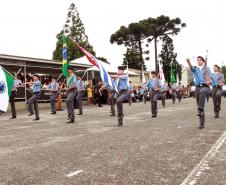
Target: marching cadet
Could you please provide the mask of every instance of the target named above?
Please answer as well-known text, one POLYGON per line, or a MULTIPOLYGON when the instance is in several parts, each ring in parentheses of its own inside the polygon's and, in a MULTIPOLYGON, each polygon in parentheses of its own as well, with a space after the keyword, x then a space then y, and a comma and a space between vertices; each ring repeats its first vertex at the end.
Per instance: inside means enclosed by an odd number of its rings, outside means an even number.
MULTIPOLYGON (((111 115, 109 116, 115 116, 115 111, 116 97, 116 89, 115 91, 114 87, 109 87, 109 103, 111 107, 111 115)), ((115 83, 115 79, 113 77, 112 82, 113 83, 115 83)))
POLYGON ((211 79, 212 91, 212 95, 214 107, 215 118, 219 118, 219 112, 221 109, 221 104, 222 88, 224 80, 224 76, 221 72, 220 74, 220 67, 218 65, 214 65, 213 69, 214 73, 211 74, 211 79))
POLYGON ((15 119, 16 117, 16 112, 15 103, 15 99, 17 92, 17 87, 18 87, 22 84, 21 80, 17 79, 14 79, 13 88, 12 86, 11 94, 9 100, 11 107, 12 117, 9 119, 15 119))
POLYGON ((99 81, 95 90, 96 92, 96 98, 98 106, 99 107, 103 107, 102 102, 102 90, 104 87, 104 85, 102 81, 103 80, 99 81))
POLYGON ((142 87, 144 90, 143 98, 144 104, 146 104, 148 95, 148 87, 146 81, 143 85, 143 87, 142 87))
POLYGON ((203 57, 199 56, 197 58, 197 65, 199 66, 193 66, 188 58, 186 60, 190 68, 194 75, 196 88, 196 99, 198 108, 198 112, 197 116, 199 116, 200 120, 200 124, 199 129, 203 129, 204 128, 205 120, 204 107, 205 109, 205 101, 209 93, 210 77, 210 69, 206 66, 206 62, 203 57))
POLYGON ((28 85, 32 85, 32 89, 33 95, 28 101, 28 111, 31 113, 27 116, 31 116, 34 115, 34 112, 35 111, 35 119, 32 120, 35 121, 40 119, 39 115, 38 102, 38 101, 40 97, 41 91, 41 83, 39 79, 39 76, 36 74, 34 74, 33 77, 33 82, 29 82, 25 83, 25 85, 28 84, 28 85), (34 106, 34 111, 33 110, 33 104, 34 106))
POLYGON ((176 92, 177 87, 176 83, 174 83, 171 85, 172 93, 172 99, 173 105, 175 103, 177 95, 176 92))
POLYGON ((77 83, 77 79, 74 73, 73 72, 73 68, 69 67, 68 68, 68 76, 66 80, 67 86, 67 95, 66 104, 68 116, 68 120, 70 120, 66 123, 74 123, 75 114, 74 113, 74 107, 73 102, 77 92, 76 83, 77 83))
POLYGON ((157 117, 157 103, 159 95, 160 90, 162 86, 161 81, 161 80, 157 78, 157 73, 156 71, 152 71, 151 73, 151 77, 153 78, 149 79, 148 84, 148 88, 150 93, 151 109, 152 114, 152 118, 157 117))
POLYGON ((83 113, 82 101, 83 93, 85 89, 85 85, 83 80, 81 76, 77 76, 78 79, 77 84, 77 89, 78 95, 77 93, 76 99, 79 111, 80 112, 76 115, 82 115, 83 113))
POLYGON ((55 77, 52 77, 52 80, 48 87, 48 90, 51 91, 50 101, 51 109, 51 114, 56 114, 56 102, 55 102, 58 95, 58 91, 59 85, 57 82, 55 77))
POLYGON ((118 69, 118 74, 114 76, 114 75, 111 77, 118 78, 118 88, 119 94, 118 94, 116 102, 118 115, 118 125, 119 127, 123 125, 123 116, 124 118, 123 109, 123 102, 127 100, 128 100, 129 96, 127 87, 128 79, 128 75, 124 73, 125 67, 123 66, 119 66, 118 69))
POLYGON ((132 100, 133 86, 132 82, 130 80, 128 86, 129 100, 129 106, 131 106, 132 100))
POLYGON ((161 90, 161 94, 162 106, 165 107, 166 93, 167 95, 168 87, 168 82, 167 84, 166 80, 162 86, 161 90))
POLYGON ((58 91, 57 89, 58 92, 56 104, 56 110, 58 111, 62 111, 63 110, 62 107, 62 103, 61 92, 64 88, 64 84, 63 84, 62 80, 59 80, 57 81, 58 85, 58 91))
POLYGON ((178 100, 179 104, 181 102, 182 96, 182 87, 180 83, 176 86, 176 96, 178 100))

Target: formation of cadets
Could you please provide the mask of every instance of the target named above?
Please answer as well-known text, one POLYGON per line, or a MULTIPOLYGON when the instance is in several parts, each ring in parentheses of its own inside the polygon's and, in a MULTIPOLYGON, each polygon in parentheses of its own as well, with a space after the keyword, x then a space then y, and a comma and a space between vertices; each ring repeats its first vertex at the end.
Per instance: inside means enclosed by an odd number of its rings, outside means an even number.
MULTIPOLYGON (((221 110, 221 103, 222 89, 224 82, 224 75, 220 72, 220 68, 217 64, 213 66, 213 71, 212 73, 203 57, 199 56, 197 58, 197 66, 193 66, 193 65, 188 58, 186 60, 194 76, 195 87, 194 85, 191 90, 195 92, 197 107, 197 115, 199 118, 199 128, 203 129, 205 125, 205 103, 212 91, 214 117, 219 119, 219 114, 221 110)), ((98 91, 97 102, 99 107, 102 107, 100 99, 102 88, 107 88, 109 92, 109 100, 111 115, 109 116, 116 116, 116 111, 115 107, 117 106, 117 111, 118 125, 120 128, 123 124, 124 113, 123 108, 123 102, 128 101, 130 106, 134 95, 134 88, 132 83, 129 79, 128 74, 125 73, 125 66, 119 66, 117 75, 111 75, 113 83, 117 86, 117 90, 111 87, 106 87, 103 83, 99 81, 97 91, 98 91)), ((153 118, 157 117, 158 109, 157 103, 160 96, 161 96, 162 106, 165 107, 166 105, 167 91, 172 95, 172 103, 175 104, 176 98, 180 102, 182 98, 182 86, 179 84, 171 84, 170 88, 167 82, 162 83, 156 71, 151 71, 151 77, 139 90, 145 105, 149 96, 151 104, 150 108, 153 118)), ((75 123, 74 102, 75 97, 76 99, 79 111, 78 115, 83 115, 82 98, 85 87, 82 77, 74 75, 73 69, 69 67, 68 70, 68 76, 66 80, 67 88, 67 97, 66 101, 67 115, 67 123, 75 123)), ((32 85, 32 96, 28 101, 28 106, 29 116, 33 116, 35 113, 35 121, 40 119, 39 115, 38 102, 41 92, 41 83, 38 75, 33 75, 33 81, 22 84, 20 80, 16 79, 15 78, 10 100, 12 115, 11 119, 16 118, 16 111, 14 99, 16 95, 18 86, 32 85)), ((51 82, 47 88, 51 94, 50 99, 51 114, 56 114, 56 100, 59 96, 59 89, 60 85, 54 77, 53 77, 51 82)), ((88 100, 90 103, 89 94, 92 93, 92 89, 88 85, 88 100)))

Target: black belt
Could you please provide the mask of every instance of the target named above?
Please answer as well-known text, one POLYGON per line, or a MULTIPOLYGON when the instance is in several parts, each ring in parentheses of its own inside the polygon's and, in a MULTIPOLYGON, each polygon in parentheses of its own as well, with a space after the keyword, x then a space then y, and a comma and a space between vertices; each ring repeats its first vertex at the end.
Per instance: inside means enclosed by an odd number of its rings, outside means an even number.
POLYGON ((127 91, 127 89, 123 89, 118 91, 121 92, 119 93, 127 91))
POLYGON ((221 88, 221 86, 217 85, 215 86, 212 87, 214 88, 221 88))
POLYGON ((206 84, 199 84, 201 85, 196 85, 196 87, 210 87, 206 84))
POLYGON ((40 94, 40 92, 33 92, 33 94, 40 94))

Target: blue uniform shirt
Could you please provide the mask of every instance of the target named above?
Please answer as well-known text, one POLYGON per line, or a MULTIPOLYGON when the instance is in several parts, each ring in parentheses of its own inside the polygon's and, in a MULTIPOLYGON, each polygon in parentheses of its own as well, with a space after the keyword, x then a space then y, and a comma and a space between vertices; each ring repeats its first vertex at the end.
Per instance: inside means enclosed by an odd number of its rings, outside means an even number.
POLYGON ((161 80, 153 79, 151 80, 149 80, 147 85, 149 90, 153 90, 152 91, 156 88, 156 85, 159 89, 160 88, 162 87, 161 80), (158 85, 155 84, 158 83, 158 85))
POLYGON ((12 87, 12 91, 17 91, 17 89, 18 85, 22 83, 21 80, 14 79, 14 82, 12 87))
POLYGON ((163 84, 161 88, 161 91, 167 91, 168 89, 168 85, 164 84, 163 84))
POLYGON ((119 92, 121 90, 127 90, 128 76, 129 75, 123 75, 123 76, 119 78, 118 84, 118 88, 119 92))
MULTIPOLYGON (((195 66, 190 70, 193 72, 195 80, 195 85, 198 85, 207 84, 206 79, 206 69, 205 67, 201 68, 201 69, 196 66, 195 66)), ((209 68, 207 66, 207 69, 209 77, 211 77, 211 73, 209 68)))
MULTIPOLYGON (((71 75, 73 76, 69 76, 66 81, 67 81, 67 87, 70 88, 75 85, 77 85, 77 79, 75 75, 71 75)), ((75 88, 75 90, 76 90, 76 89, 75 88)))
POLYGON ((132 84, 128 84, 128 90, 133 90, 133 85, 132 84))
POLYGON ((141 88, 139 93, 142 95, 144 94, 144 88, 141 88))
POLYGON ((217 73, 211 73, 212 86, 217 86, 222 85, 222 84, 224 80, 224 74, 220 73, 216 74, 217 73))
POLYGON ((57 82, 51 82, 49 85, 49 89, 53 91, 58 91, 58 87, 57 82))
POLYGON ((38 80, 34 82, 32 89, 34 93, 36 92, 40 92, 41 90, 41 82, 38 80))
POLYGON ((77 86, 78 91, 81 91, 85 89, 84 81, 82 80, 78 80, 76 84, 77 86))

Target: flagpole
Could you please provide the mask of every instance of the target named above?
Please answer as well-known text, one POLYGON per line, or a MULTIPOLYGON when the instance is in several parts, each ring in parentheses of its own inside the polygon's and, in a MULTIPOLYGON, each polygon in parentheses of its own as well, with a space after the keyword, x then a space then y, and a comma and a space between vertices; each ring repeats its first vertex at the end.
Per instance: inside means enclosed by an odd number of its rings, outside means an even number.
POLYGON ((22 69, 22 67, 17 71, 16 75, 20 74, 19 73, 22 69))
POLYGON ((87 71, 87 69, 86 69, 82 77, 82 79, 83 79, 87 71))
POLYGON ((60 79, 63 74, 62 72, 57 79, 57 81, 60 79))

